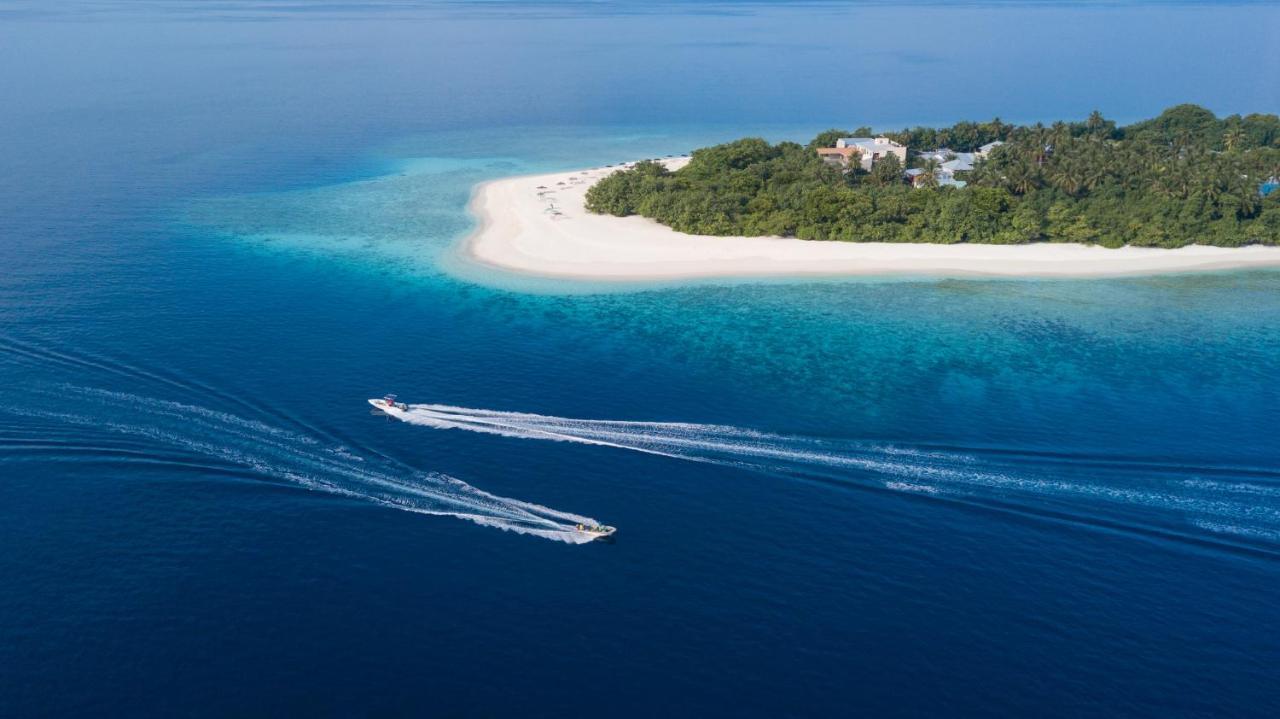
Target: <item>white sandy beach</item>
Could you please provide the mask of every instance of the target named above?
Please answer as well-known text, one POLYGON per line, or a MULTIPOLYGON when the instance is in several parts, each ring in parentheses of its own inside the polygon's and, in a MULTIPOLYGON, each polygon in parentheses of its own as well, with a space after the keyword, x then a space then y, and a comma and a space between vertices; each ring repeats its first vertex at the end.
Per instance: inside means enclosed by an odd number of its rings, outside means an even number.
MULTIPOLYGON (((470 207, 481 222, 477 230, 465 240, 460 250, 472 261, 512 271, 541 276, 621 281, 716 277, 878 275, 1078 277, 1155 274, 1271 266, 1280 266, 1280 247, 1229 248, 1193 246, 1173 250, 1129 247, 1113 249, 1075 244, 1045 243, 1019 246, 820 242, 783 238, 697 236, 680 233, 646 218, 602 216, 587 212, 583 206, 587 188, 617 167, 507 178, 478 185, 470 207)), ((684 158, 666 161, 673 170, 687 162, 684 158)))

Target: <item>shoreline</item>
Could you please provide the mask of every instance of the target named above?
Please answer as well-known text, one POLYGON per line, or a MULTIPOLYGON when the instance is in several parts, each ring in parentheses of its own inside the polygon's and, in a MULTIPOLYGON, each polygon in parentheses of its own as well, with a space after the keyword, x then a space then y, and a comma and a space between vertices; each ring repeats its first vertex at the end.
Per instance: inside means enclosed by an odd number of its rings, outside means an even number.
MULTIPOLYGON (((904 243, 853 243, 773 237, 690 236, 640 216, 619 217, 590 214, 584 207, 586 190, 595 182, 623 166, 493 179, 475 186, 467 206, 478 226, 458 243, 457 251, 465 260, 486 267, 542 278, 626 282, 720 278, 859 277, 890 276, 1069 278, 1117 277, 1280 267, 1280 247, 1252 246, 1233 248, 1195 245, 1174 249, 1128 247, 1109 249, 1100 246, 1049 242, 1019 245, 904 243)), ((674 170, 687 162, 687 157, 663 161, 674 170)))

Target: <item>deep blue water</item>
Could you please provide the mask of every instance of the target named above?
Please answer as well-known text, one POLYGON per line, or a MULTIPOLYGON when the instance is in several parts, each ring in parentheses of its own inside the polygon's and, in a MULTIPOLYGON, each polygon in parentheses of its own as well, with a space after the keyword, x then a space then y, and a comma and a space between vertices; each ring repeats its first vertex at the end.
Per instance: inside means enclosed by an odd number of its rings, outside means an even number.
POLYGON ((1080 117, 1095 107, 1124 122, 1188 100, 1222 112, 1280 111, 1280 12, 1271 4, 522 3, 4 2, 0 5, 0 479, 0 716, 548 716, 582 712, 615 716, 1277 716, 1280 702, 1280 272, 1244 272, 1099 281, 964 281, 730 282, 613 288, 522 279, 457 265, 449 249, 472 226, 463 206, 477 180, 667 154, 750 133, 800 140, 827 126, 1080 117), (371 416, 363 400, 392 390, 408 401, 446 405, 458 428, 441 430, 438 407, 408 425, 371 416), (616 544, 562 543, 577 515, 619 526, 616 544))

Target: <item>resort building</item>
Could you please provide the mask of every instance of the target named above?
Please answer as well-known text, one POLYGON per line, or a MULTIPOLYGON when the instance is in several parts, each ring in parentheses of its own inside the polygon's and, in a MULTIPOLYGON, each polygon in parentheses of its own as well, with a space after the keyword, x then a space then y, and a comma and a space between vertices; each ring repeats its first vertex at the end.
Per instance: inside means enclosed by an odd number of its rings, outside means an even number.
POLYGON ((852 157, 858 155, 858 151, 854 148, 840 148, 818 148, 817 153, 819 157, 829 164, 841 167, 847 167, 850 163, 852 157))
POLYGON ((917 152, 917 157, 922 160, 934 160, 940 163, 946 162, 957 158, 964 154, 945 148, 937 148, 939 149, 921 151, 917 152))
POLYGON ((817 152, 828 163, 846 167, 852 163, 854 157, 857 156, 859 166, 864 170, 870 170, 877 161, 889 155, 895 155, 905 167, 908 148, 885 137, 863 137, 861 138, 839 138, 834 148, 819 148, 817 152))
POLYGON ((961 180, 956 179, 956 173, 971 171, 974 167, 974 153, 960 153, 956 158, 942 163, 939 172, 939 184, 963 187, 966 183, 961 180))
MULTIPOLYGON (((941 166, 934 174, 934 179, 938 187, 950 187, 961 188, 967 185, 966 181, 956 179, 954 171, 941 166)), ((918 168, 906 170, 904 176, 907 182, 916 188, 925 187, 926 170, 918 168)))
MULTIPOLYGON (((935 173, 935 177, 939 186, 965 187, 966 182, 955 177, 957 173, 970 171, 974 168, 976 161, 983 157, 978 153, 955 152, 945 148, 918 153, 920 158, 926 160, 933 160, 939 163, 939 168, 935 173)), ((914 186, 919 186, 920 178, 920 173, 912 174, 908 171, 908 177, 914 186)))
POLYGON ((983 145, 974 153, 978 158, 983 159, 987 158, 991 152, 995 148, 1004 144, 1004 142, 997 140, 983 145))

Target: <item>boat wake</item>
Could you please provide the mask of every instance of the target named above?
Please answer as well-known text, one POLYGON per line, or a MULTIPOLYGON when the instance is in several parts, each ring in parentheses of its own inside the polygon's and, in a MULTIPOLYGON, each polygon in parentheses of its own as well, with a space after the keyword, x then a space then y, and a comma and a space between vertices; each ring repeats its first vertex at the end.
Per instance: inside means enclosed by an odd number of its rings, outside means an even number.
POLYGON ((528 439, 594 445, 692 461, 714 463, 811 480, 913 494, 1118 529, 1209 541, 1266 545, 1272 551, 1280 541, 1280 474, 1271 469, 1189 465, 1113 457, 1064 456, 1002 450, 939 448, 777 434, 733 426, 687 423, 582 419, 434 404, 411 404, 395 417, 413 425, 528 439))
POLYGON ((423 472, 381 455, 363 456, 352 449, 308 433, 196 405, 94 388, 62 385, 32 406, 0 406, 0 414, 21 419, 20 423, 0 421, 0 453, 11 455, 41 455, 55 460, 62 457, 92 455, 99 460, 190 467, 289 485, 351 498, 413 513, 453 517, 508 531, 576 544, 590 542, 594 538, 577 530, 577 525, 598 526, 597 520, 524 501, 491 494, 445 474, 423 472))

